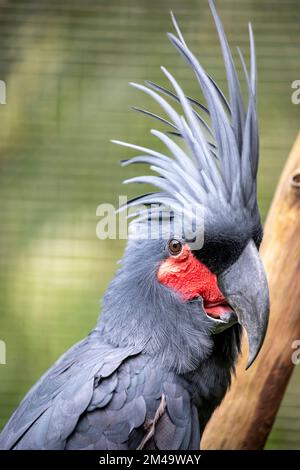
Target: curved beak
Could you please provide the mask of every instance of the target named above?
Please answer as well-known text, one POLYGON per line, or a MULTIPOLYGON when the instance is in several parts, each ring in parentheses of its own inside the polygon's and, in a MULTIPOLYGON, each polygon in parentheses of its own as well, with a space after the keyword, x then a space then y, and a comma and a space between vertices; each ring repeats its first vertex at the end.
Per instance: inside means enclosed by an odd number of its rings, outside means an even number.
POLYGON ((243 326, 248 336, 249 352, 247 370, 254 361, 260 350, 264 340, 267 328, 269 315, 269 294, 267 281, 264 269, 257 249, 252 239, 246 247, 236 262, 226 271, 218 276, 218 284, 223 294, 236 313, 238 318, 238 322, 243 326))

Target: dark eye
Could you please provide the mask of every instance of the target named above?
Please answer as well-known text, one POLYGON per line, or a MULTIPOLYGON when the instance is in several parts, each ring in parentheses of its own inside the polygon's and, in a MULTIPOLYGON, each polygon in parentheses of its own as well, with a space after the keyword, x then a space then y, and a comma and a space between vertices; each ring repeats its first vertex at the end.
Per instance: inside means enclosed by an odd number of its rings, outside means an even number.
POLYGON ((179 241, 175 239, 170 239, 168 243, 168 248, 171 255, 178 255, 182 250, 182 243, 179 241))

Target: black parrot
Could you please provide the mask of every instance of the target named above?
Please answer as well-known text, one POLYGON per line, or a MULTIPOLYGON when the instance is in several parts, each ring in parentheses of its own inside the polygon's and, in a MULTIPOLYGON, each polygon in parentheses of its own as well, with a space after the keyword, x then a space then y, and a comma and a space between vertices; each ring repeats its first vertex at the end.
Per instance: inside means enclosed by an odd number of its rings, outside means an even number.
POLYGON ((148 82, 144 85, 132 84, 150 95, 163 109, 168 119, 143 110, 139 110, 170 126, 170 132, 151 131, 165 145, 168 155, 139 146, 116 142, 139 151, 139 155, 122 164, 147 163, 157 175, 132 178, 126 182, 149 183, 159 188, 159 192, 147 194, 130 201, 126 207, 144 205, 130 223, 131 233, 121 266, 105 294, 101 316, 95 329, 84 339, 64 354, 28 393, 8 422, 0 435, 0 449, 198 449, 202 433, 212 413, 222 400, 229 386, 240 347, 242 327, 246 330, 249 346, 249 365, 253 362, 261 347, 267 327, 269 308, 268 286, 258 252, 262 231, 256 196, 256 180, 259 148, 256 109, 256 71, 253 35, 249 26, 251 67, 249 74, 241 52, 240 57, 248 91, 248 101, 245 107, 234 62, 219 18, 211 0, 210 4, 220 40, 228 82, 229 100, 205 71, 187 46, 174 17, 173 21, 177 36, 169 33, 169 39, 191 68, 206 100, 206 106, 185 95, 173 76, 162 68, 174 91, 148 82), (203 215, 203 225, 196 216, 197 233, 191 238, 191 227, 183 230, 178 214, 191 221, 197 211, 203 215), (149 237, 149 228, 154 228, 155 236, 149 237))

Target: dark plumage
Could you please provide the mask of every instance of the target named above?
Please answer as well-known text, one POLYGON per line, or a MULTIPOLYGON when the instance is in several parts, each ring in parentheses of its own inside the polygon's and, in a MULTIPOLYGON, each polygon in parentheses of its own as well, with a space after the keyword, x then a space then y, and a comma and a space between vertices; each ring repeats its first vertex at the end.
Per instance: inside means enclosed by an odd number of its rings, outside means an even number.
POLYGON ((171 41, 192 68, 206 99, 206 106, 185 95, 173 77, 163 69, 174 89, 174 93, 150 82, 146 86, 134 85, 153 97, 165 111, 168 119, 140 110, 171 127, 169 135, 152 131, 166 146, 171 156, 130 144, 123 144, 139 150, 142 154, 124 163, 148 163, 159 176, 133 177, 132 182, 146 182, 158 187, 161 191, 133 199, 128 205, 146 204, 131 223, 132 228, 139 227, 139 236, 130 238, 120 268, 105 294, 101 316, 97 325, 90 335, 67 352, 37 383, 26 396, 0 435, 0 449, 198 449, 201 435, 212 413, 222 400, 229 386, 236 359, 240 349, 241 325, 247 330, 249 345, 249 364, 254 360, 264 339, 268 316, 268 289, 257 251, 262 237, 262 231, 256 198, 256 177, 258 161, 258 133, 255 108, 255 56, 252 32, 250 27, 251 72, 249 76, 242 58, 249 96, 246 111, 236 71, 223 29, 212 2, 210 4, 220 38, 228 81, 229 102, 212 78, 205 72, 187 46, 173 16, 177 37, 169 35, 171 41), (183 211, 188 218, 196 207, 203 209, 204 225, 203 246, 195 248, 179 226, 175 226, 171 246, 165 230, 178 212, 183 211), (151 238, 142 236, 156 218, 159 222, 160 237, 151 238), (180 116, 161 95, 180 103, 185 117, 180 116), (171 209, 170 219, 162 216, 163 209, 171 209), (181 275, 191 285, 183 287, 181 275))
POLYGON ((144 438, 164 395, 167 407, 163 414, 163 420, 159 420, 153 437, 145 444, 144 449, 195 449, 199 447, 200 435, 212 411, 220 402, 230 382, 230 374, 228 367, 232 367, 237 351, 231 337, 237 333, 237 342, 239 335, 238 329, 230 331, 227 345, 222 344, 220 349, 213 359, 204 361, 196 371, 179 375, 151 354, 147 354, 144 347, 135 345, 120 347, 112 346, 104 342, 103 331, 96 330, 87 338, 67 352, 40 380, 25 398, 3 431, 0 442, 2 449, 128 449, 136 449, 144 438), (233 348, 223 361, 223 349, 227 347, 233 348), (203 413, 198 414, 197 407, 203 407, 203 413))

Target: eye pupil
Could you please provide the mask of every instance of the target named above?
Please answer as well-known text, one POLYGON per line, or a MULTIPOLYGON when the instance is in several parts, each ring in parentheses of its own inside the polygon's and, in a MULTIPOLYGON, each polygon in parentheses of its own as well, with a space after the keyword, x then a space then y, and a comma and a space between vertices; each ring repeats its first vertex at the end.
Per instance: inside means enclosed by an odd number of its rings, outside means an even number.
POLYGON ((182 244, 179 240, 173 239, 169 241, 168 246, 169 250, 172 255, 177 255, 181 252, 182 248, 182 244))

